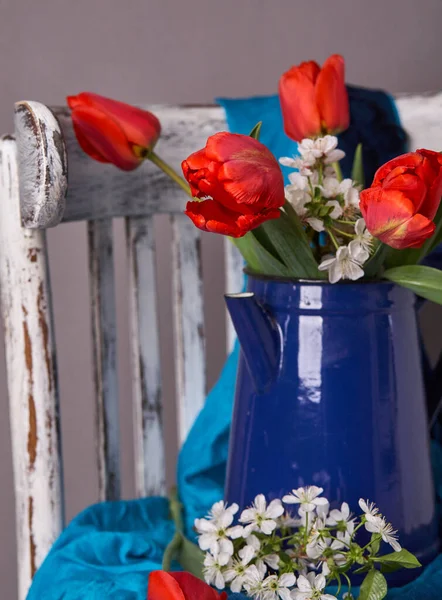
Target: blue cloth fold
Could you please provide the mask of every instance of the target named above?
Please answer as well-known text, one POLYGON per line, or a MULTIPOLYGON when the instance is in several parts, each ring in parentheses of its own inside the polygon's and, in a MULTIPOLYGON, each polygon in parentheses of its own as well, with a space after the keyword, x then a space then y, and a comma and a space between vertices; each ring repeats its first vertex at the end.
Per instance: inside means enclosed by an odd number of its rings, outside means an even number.
MULTIPOLYGON (((163 551, 174 534, 174 526, 169 517, 167 500, 163 498, 148 498, 139 500, 97 504, 86 509, 71 522, 56 542, 35 577, 27 600, 145 600, 149 572, 161 568, 163 551)), ((224 484, 231 416, 234 395, 236 368, 239 350, 237 344, 225 365, 217 383, 210 393, 180 453, 178 463, 177 478, 180 497, 184 507, 185 531, 189 538, 194 539, 192 527, 195 518, 205 515, 212 504, 222 497, 224 484)), ((350 130, 341 136, 341 145, 348 153, 348 163, 344 164, 344 174, 349 175, 353 153, 358 142, 364 142, 364 164, 368 182, 379 165, 405 150, 406 137, 400 126, 393 100, 386 93, 349 87, 352 121, 350 130)), ((225 109, 230 131, 248 134, 257 121, 263 120, 261 139, 277 157, 296 155, 296 144, 284 135, 278 98, 274 96, 239 100, 219 100, 225 109)), ((396 600, 434 600, 442 598, 442 558, 438 557, 425 571, 419 579, 403 588, 391 591, 387 597, 396 600)), ((442 493, 442 453, 437 446, 434 452, 439 494, 442 493)))

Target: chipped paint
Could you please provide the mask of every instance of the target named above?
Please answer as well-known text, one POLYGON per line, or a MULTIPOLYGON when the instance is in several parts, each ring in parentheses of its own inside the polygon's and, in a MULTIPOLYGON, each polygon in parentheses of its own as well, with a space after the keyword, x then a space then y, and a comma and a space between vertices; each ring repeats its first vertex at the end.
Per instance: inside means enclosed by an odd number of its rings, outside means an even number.
POLYGON ((50 296, 48 281, 45 232, 24 230, 21 226, 15 141, 9 139, 0 141, 0 290, 5 333, 5 343, 15 491, 19 600, 25 599, 32 578, 61 529, 63 520, 62 481, 57 392, 50 296))
POLYGON ((88 222, 89 265, 92 312, 92 328, 94 371, 96 398, 95 414, 96 422, 96 442, 99 482, 99 499, 104 500, 119 500, 121 491, 121 483, 119 459, 120 452, 118 402, 118 386, 116 362, 116 318, 112 228, 112 221, 107 219, 88 222))
POLYGON ((137 217, 126 219, 126 237, 130 274, 130 306, 131 328, 133 383, 134 440, 136 489, 137 496, 162 495, 166 494, 165 465, 165 448, 163 426, 161 377, 155 280, 155 256, 153 219, 149 217, 137 217))

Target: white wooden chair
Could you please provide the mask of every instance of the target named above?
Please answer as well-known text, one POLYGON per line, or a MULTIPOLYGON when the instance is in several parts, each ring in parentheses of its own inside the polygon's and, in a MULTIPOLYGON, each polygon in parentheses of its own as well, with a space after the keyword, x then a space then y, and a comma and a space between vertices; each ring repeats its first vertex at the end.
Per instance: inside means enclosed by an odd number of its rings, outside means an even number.
MULTIPOLYGON (((200 233, 182 213, 185 200, 181 191, 150 163, 129 174, 93 161, 80 150, 73 133, 69 111, 65 108, 50 109, 36 102, 21 102, 16 105, 15 136, 4 136, 0 143, 0 283, 4 321, 15 484, 19 582, 19 599, 24 600, 33 576, 63 526, 63 486, 55 344, 45 230, 62 222, 86 220, 89 234, 89 254, 97 425, 96 433, 100 499, 118 499, 120 492, 118 407, 116 369, 116 336, 112 229, 112 218, 126 218, 127 246, 131 278, 132 349, 134 388, 133 402, 137 495, 142 496, 165 493, 164 450, 161 416, 161 389, 154 270, 153 214, 170 213, 173 231, 173 264, 179 437, 182 442, 205 399, 205 364, 200 245, 200 233)), ((164 130, 158 152, 176 168, 189 153, 203 146, 208 136, 226 128, 223 112, 219 107, 182 108, 174 107, 150 107, 160 119, 164 130)), ((411 137, 411 147, 442 148, 442 93, 426 97, 399 97, 398 110, 411 137)), ((226 243, 227 291, 237 291, 242 286, 241 259, 230 242, 226 243)), ((228 335, 229 349, 235 337, 231 326, 228 335)))

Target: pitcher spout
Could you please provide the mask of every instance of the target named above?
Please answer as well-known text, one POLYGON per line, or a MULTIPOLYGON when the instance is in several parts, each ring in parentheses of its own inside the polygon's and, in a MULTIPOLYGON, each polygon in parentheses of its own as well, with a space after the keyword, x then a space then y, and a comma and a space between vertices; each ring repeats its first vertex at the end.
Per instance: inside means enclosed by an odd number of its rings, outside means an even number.
POLYGON ((254 293, 245 292, 243 293, 225 295, 225 300, 244 355, 245 361, 256 390, 259 393, 264 391, 277 377, 280 360, 280 336, 278 330, 271 317, 256 300, 254 293))

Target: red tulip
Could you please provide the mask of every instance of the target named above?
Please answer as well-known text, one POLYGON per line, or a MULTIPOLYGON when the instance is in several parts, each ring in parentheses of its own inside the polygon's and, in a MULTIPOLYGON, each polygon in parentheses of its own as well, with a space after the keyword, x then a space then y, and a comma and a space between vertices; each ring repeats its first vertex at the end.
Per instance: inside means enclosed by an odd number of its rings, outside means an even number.
POLYGON ((204 200, 200 202, 188 202, 186 212, 199 229, 240 237, 266 220, 277 218, 280 213, 278 209, 284 204, 284 184, 281 170, 276 160, 268 149, 258 141, 248 136, 221 132, 210 137, 204 149, 198 151, 189 156, 182 164, 183 173, 189 183, 193 195, 204 200))
POLYGON ((360 193, 360 208, 369 232, 387 245, 397 249, 421 247, 424 241, 433 235, 435 228, 433 221, 439 206, 442 194, 442 154, 428 150, 420 150, 397 157, 388 162, 377 171, 371 187, 360 193))
POLYGON ((302 63, 298 66, 294 66, 282 75, 279 82, 279 94, 285 132, 292 139, 299 142, 305 138, 311 138, 327 134, 335 135, 348 128, 350 119, 348 95, 345 83, 345 66, 343 57, 339 55, 332 55, 325 62, 321 70, 317 62, 311 61, 302 63))
POLYGON ((67 96, 67 102, 72 111, 73 126, 78 141, 83 151, 97 161, 105 163, 111 163, 123 170, 134 170, 144 159, 148 151, 152 149, 159 137, 161 130, 160 122, 152 113, 124 103, 103 97, 93 93, 83 92, 76 96, 67 96))
POLYGON ((224 592, 219 594, 211 587, 196 577, 189 573, 183 572, 175 572, 155 571, 150 574, 149 580, 147 600, 226 600, 228 595, 224 592))
POLYGON ((270 209, 262 211, 256 214, 243 214, 232 211, 217 202, 213 200, 207 200, 202 202, 194 201, 187 202, 185 213, 199 229, 210 232, 226 235, 237 238, 242 236, 259 225, 267 220, 277 218, 281 215, 278 209, 270 209))

